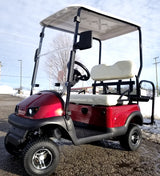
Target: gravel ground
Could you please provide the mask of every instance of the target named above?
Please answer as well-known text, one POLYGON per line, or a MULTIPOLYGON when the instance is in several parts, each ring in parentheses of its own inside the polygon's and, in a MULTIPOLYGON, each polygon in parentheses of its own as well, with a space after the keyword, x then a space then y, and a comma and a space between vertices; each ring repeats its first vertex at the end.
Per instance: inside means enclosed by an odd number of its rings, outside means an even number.
MULTIPOLYGON (((106 141, 102 141, 93 146, 89 144, 77 146, 72 145, 70 142, 66 141, 60 143, 61 158, 58 166, 54 175, 52 176, 152 176, 160 176, 160 144, 149 140, 144 137, 141 147, 135 152, 130 152, 123 150, 120 146, 118 142, 106 141)), ((7 153, 4 147, 4 137, 6 134, 9 127, 7 120, 8 115, 14 111, 15 106, 21 99, 21 98, 10 96, 12 95, 0 95, 0 176, 19 176, 21 175, 25 176, 26 174, 23 168, 21 160, 14 157, 7 153)))

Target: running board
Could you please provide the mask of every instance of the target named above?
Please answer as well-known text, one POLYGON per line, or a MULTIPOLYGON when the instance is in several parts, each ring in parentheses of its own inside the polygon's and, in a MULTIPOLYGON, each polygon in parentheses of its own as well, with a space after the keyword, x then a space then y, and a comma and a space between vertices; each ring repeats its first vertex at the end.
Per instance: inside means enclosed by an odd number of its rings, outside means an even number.
POLYGON ((125 127, 121 127, 113 128, 112 127, 111 132, 106 133, 98 135, 90 136, 91 137, 78 138, 76 137, 74 141, 73 141, 75 145, 79 145, 87 143, 89 143, 102 140, 103 139, 112 139, 114 137, 120 136, 125 134, 127 132, 127 128, 124 126, 125 127))
POLYGON ((77 145, 86 144, 84 143, 89 143, 102 140, 103 139, 110 139, 114 137, 113 134, 114 133, 106 133, 108 134, 103 134, 94 136, 88 137, 77 139, 76 144, 77 145))

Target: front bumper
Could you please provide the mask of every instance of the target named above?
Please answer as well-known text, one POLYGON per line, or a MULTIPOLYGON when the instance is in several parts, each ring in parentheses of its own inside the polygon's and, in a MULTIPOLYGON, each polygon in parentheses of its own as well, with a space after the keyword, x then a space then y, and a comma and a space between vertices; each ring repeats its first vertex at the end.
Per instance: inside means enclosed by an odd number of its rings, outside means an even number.
POLYGON ((28 119, 20 117, 14 114, 12 114, 8 117, 8 121, 10 125, 10 128, 7 137, 7 142, 8 142, 16 146, 17 146, 25 142, 28 132, 33 131, 40 128, 41 127, 47 125, 58 125, 66 129, 66 125, 63 116, 53 117, 45 119, 35 119, 37 120, 32 119, 28 119))

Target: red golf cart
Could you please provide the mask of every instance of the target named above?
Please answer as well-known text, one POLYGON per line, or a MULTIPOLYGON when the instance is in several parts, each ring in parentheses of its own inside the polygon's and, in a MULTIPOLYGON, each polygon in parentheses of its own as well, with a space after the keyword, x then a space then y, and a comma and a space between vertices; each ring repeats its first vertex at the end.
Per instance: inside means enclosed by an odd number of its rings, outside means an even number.
POLYGON ((31 86, 31 96, 16 105, 14 113, 10 115, 8 119, 10 128, 5 138, 5 148, 10 154, 17 155, 23 155, 23 162, 26 172, 30 175, 51 175, 55 170, 59 160, 59 152, 56 140, 66 139, 71 141, 76 145, 94 142, 104 139, 115 139, 120 141, 120 145, 127 150, 137 150, 141 143, 142 137, 141 129, 138 127, 143 125, 143 118, 138 104, 141 100, 142 102, 152 101, 152 111, 150 124, 154 124, 154 100, 155 88, 152 82, 144 80, 140 81, 140 76, 143 64, 142 55, 142 44, 141 29, 138 25, 119 19, 97 10, 83 6, 70 6, 56 13, 41 21, 42 31, 40 34, 40 40, 39 47, 36 51, 34 60, 35 62, 31 86), (41 49, 46 27, 49 28, 70 33, 74 35, 73 44, 68 64, 68 76, 65 84, 66 92, 58 92, 50 90, 45 90, 33 95, 34 89, 37 86, 36 79, 40 56, 41 49), (112 38, 127 34, 137 30, 139 47, 139 68, 135 73, 134 64, 131 60, 123 60, 111 65, 106 65, 101 61, 102 49, 102 41, 107 41, 112 38), (97 59, 97 64, 89 71, 82 63, 75 61, 76 51, 92 48, 92 40, 98 41, 99 56, 97 59), (93 90, 91 94, 72 93, 71 90, 74 85, 80 81, 87 81, 91 77, 93 81, 93 90), (146 83, 151 84, 152 90, 151 96, 141 96, 141 84, 146 83), (86 74, 82 74, 75 65, 82 68, 86 74), (64 102, 63 95, 67 95, 64 102), (110 91, 114 89, 114 92, 110 91))

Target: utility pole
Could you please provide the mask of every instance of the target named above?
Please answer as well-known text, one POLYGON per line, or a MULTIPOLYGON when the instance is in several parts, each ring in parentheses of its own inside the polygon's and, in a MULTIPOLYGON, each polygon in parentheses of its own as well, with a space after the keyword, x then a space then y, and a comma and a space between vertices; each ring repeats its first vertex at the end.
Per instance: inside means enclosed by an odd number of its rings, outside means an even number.
POLYGON ((1 70, 2 64, 0 60, 0 62, 0 79, 1 77, 1 70))
POLYGON ((22 60, 17 60, 20 61, 20 93, 22 89, 22 60))
POLYGON ((157 98, 159 96, 159 92, 158 79, 158 71, 157 66, 160 62, 157 61, 157 59, 160 57, 156 57, 152 59, 156 60, 155 61, 156 62, 152 64, 155 64, 156 74, 156 86, 157 94, 157 98))

